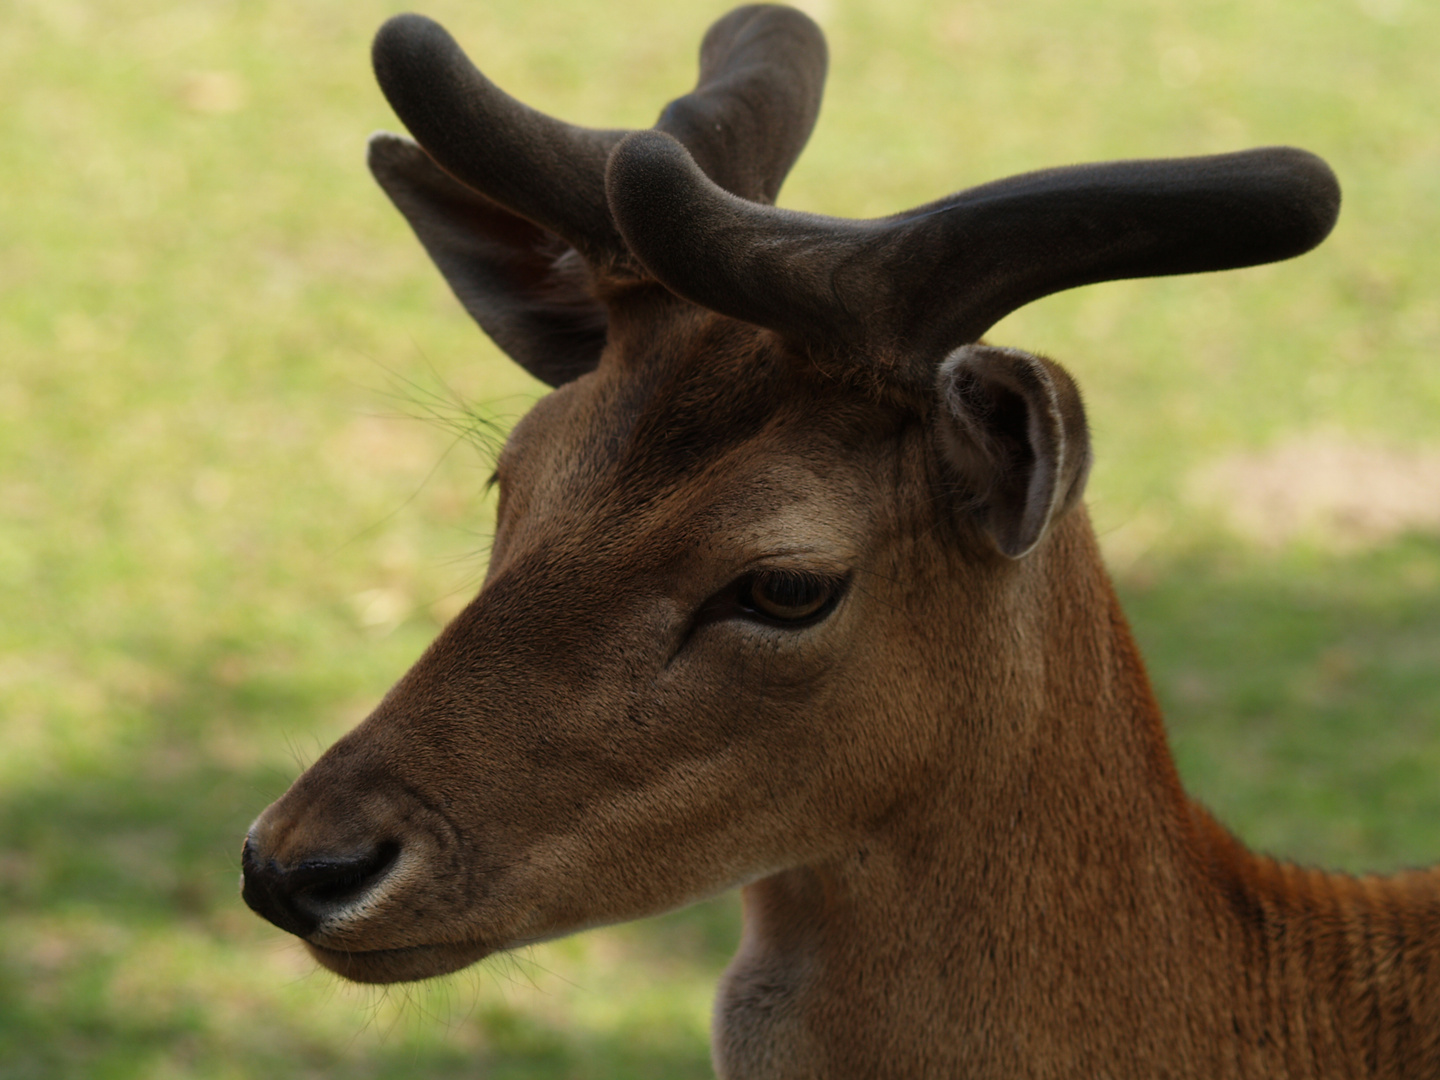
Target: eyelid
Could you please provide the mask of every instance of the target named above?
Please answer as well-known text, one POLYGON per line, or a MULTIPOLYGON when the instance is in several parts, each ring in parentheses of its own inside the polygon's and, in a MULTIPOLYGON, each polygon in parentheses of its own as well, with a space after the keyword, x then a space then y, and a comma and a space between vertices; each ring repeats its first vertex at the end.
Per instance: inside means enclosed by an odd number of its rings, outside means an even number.
POLYGON ((768 552, 757 556, 739 570, 736 580, 747 575, 767 572, 796 573, 836 579, 847 578, 850 573, 850 563, 829 553, 801 549, 768 552))

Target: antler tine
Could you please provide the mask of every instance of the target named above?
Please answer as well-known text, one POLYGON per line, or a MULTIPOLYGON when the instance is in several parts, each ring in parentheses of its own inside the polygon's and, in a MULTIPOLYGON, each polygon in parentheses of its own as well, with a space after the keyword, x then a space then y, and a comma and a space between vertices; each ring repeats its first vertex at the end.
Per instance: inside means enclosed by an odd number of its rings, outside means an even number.
MULTIPOLYGON (((421 15, 400 15, 384 23, 373 44, 374 67, 384 94, 426 153, 459 181, 568 241, 596 267, 628 262, 626 250, 611 218, 604 193, 605 163, 612 148, 627 132, 586 128, 556 120, 503 93, 475 67, 444 27, 421 15)), ((811 132, 817 116, 827 62, 824 36, 809 18, 794 10, 768 4, 738 8, 712 26, 702 45, 700 78, 694 91, 670 103, 656 126, 680 139, 721 187, 758 201, 771 202, 811 132)))
POLYGON ((1289 259, 1310 250, 1326 238, 1337 220, 1341 196, 1337 178, 1323 159, 1293 147, 1268 147, 1220 155, 1187 158, 1119 161, 1066 167, 1015 176, 974 188, 908 215, 897 225, 902 244, 934 245, 927 287, 917 290, 917 304, 939 315, 932 347, 944 351, 977 338, 1007 314, 1039 298, 1079 286, 1114 280, 1229 270, 1289 259), (951 299, 957 285, 964 291, 960 302, 951 299))
POLYGON ((709 182, 682 148, 658 132, 636 132, 615 147, 606 187, 615 221, 635 256, 666 286, 697 303, 800 339, 896 360, 902 355, 927 361, 979 336, 1006 314, 1049 293, 1108 280, 1230 269, 1284 259, 1306 252, 1327 236, 1338 214, 1340 194, 1335 176, 1320 158, 1291 148, 1270 148, 1210 157, 1076 166, 1010 177, 892 218, 860 222, 780 210, 736 199, 709 182))
POLYGON ((697 89, 667 105, 655 127, 684 144, 701 168, 719 187, 754 202, 773 203, 780 187, 811 134, 818 115, 829 56, 821 30, 809 17, 792 8, 770 5, 749 5, 734 10, 711 26, 701 46, 697 89))
POLYGON ((603 181, 606 158, 626 131, 592 129, 564 123, 529 107, 504 93, 479 72, 444 27, 423 16, 409 14, 393 17, 379 29, 373 47, 373 66, 385 96, 417 141, 438 164, 462 182, 566 240, 597 266, 612 263, 626 251, 606 206, 603 181))

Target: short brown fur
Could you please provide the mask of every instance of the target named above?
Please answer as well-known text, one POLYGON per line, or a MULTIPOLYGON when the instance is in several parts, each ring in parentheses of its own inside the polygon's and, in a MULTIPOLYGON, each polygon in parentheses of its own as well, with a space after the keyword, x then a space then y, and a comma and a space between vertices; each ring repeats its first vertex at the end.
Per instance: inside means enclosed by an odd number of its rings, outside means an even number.
MULTIPOLYGON (((714 308, 687 297, 707 281, 672 281, 629 223, 622 184, 638 169, 667 169, 668 143, 605 133, 612 221, 572 226, 562 211, 526 211, 587 255, 586 289, 606 331, 600 354, 567 353, 556 388, 516 428, 499 463, 501 502, 486 585, 365 721, 328 751, 252 827, 245 848, 246 901, 304 939, 320 963, 358 982, 398 982, 452 971, 502 949, 661 911, 743 885, 745 934, 716 998, 714 1064, 730 1080, 815 1077, 1409 1078, 1440 1075, 1440 873, 1354 878, 1284 864, 1250 853, 1182 790, 1159 711, 1079 498, 1090 456, 1082 406, 1069 376, 1047 359, 953 340, 949 359, 921 356, 905 377, 877 375, 836 343, 807 341, 757 307, 752 321, 724 311, 739 293, 721 284, 714 308), (832 605, 818 621, 772 619, 748 600, 761 583, 789 574, 829 584, 832 605)), ((464 299, 498 272, 434 226, 422 188, 455 205, 489 198, 476 177, 446 178, 410 143, 375 150, 378 172, 464 299)), ((794 12, 745 7, 711 31, 722 44, 767 27, 813 42, 794 12)), ((753 121, 754 131, 809 131, 815 86, 793 120, 753 121)), ((469 305, 483 325, 526 326, 489 298, 469 305)), ((755 167, 736 171, 768 194, 781 177, 755 167)), ((489 203, 478 216, 523 236, 489 203)))

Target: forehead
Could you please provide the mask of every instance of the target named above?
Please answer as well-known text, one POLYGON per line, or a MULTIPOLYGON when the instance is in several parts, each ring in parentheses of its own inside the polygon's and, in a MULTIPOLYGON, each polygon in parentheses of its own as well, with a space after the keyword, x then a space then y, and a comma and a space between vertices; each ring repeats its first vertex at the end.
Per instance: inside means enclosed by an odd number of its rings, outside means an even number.
POLYGON ((767 333, 723 317, 698 312, 659 326, 645 340, 625 336, 595 371, 543 398, 515 430, 501 460, 500 476, 525 517, 535 513, 578 530, 584 518, 623 519, 626 534, 645 523, 686 523, 700 535, 721 524, 734 528, 764 517, 794 537, 807 533, 806 521, 845 518, 838 504, 860 500, 882 465, 900 418, 893 406, 885 406, 824 375, 767 333))

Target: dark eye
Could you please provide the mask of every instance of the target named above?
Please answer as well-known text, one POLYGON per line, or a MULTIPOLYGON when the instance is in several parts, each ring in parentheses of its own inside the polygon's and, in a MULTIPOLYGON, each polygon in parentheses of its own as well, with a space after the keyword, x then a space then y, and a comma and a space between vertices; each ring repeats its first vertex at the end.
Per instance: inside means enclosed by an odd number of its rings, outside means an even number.
POLYGON ((738 582, 736 598, 743 611, 766 622, 789 627, 807 626, 819 622, 833 610, 843 591, 844 580, 811 573, 795 571, 768 570, 755 573, 738 582))

